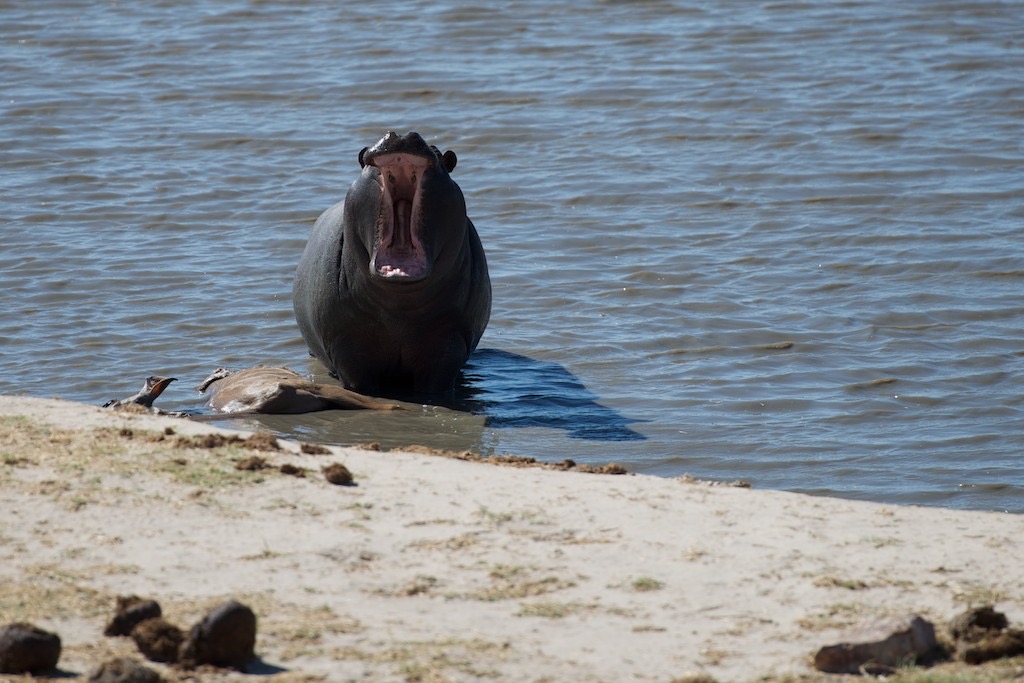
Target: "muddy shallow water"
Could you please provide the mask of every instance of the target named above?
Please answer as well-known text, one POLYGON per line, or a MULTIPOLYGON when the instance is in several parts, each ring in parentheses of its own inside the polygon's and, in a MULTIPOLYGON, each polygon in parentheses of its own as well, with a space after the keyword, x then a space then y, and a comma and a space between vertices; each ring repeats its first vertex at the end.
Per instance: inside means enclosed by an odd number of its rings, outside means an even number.
POLYGON ((460 158, 455 173, 487 252, 495 291, 492 319, 453 408, 420 406, 405 414, 333 413, 227 421, 318 441, 407 443, 591 462, 618 461, 637 472, 749 480, 756 486, 906 503, 1024 512, 1024 332, 1021 180, 1024 132, 1024 7, 1007 2, 773 3, 719 9, 688 2, 576 2, 473 7, 452 3, 199 2, 188 4, 0 3, 4 91, 0 106, 0 306, 0 393, 57 396, 96 404, 133 393, 149 373, 179 377, 158 403, 168 409, 202 410, 202 398, 189 389, 216 367, 275 363, 316 375, 291 315, 290 279, 315 216, 342 196, 358 172, 357 152, 389 130, 415 130, 460 158))

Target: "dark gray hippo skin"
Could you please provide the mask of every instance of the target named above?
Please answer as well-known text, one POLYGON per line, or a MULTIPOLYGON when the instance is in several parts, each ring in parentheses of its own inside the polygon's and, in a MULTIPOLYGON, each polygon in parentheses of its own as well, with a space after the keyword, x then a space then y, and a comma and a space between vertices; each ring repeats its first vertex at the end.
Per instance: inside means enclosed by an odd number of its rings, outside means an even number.
POLYGON ((403 137, 389 131, 378 143, 359 152, 362 172, 343 201, 326 210, 316 221, 296 273, 293 294, 295 317, 311 353, 350 389, 375 395, 438 394, 451 390, 458 373, 477 344, 490 318, 491 288, 485 256, 477 231, 467 216, 463 192, 449 175, 457 161, 453 151, 442 153, 413 131, 403 137))

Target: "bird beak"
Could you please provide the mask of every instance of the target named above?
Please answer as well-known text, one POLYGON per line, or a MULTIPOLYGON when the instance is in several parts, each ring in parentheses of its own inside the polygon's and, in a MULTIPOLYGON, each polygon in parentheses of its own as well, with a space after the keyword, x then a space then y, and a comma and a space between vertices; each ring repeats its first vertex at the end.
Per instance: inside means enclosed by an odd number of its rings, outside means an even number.
POLYGON ((161 377, 156 379, 156 381, 153 385, 151 392, 154 398, 159 397, 171 382, 176 381, 176 378, 170 377, 171 378, 161 377))

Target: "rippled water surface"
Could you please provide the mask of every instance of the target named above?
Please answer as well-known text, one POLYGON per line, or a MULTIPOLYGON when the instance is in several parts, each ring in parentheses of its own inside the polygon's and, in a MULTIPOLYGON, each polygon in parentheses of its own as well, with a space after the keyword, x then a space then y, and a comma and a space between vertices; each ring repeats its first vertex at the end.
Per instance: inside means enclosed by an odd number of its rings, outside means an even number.
POLYGON ((0 393, 66 397, 94 404, 133 393, 149 373, 179 377, 158 404, 167 409, 203 410, 203 399, 190 388, 215 367, 273 363, 316 374, 291 314, 291 277, 315 216, 343 196, 358 173, 357 152, 389 130, 415 131, 460 157, 455 173, 487 251, 495 295, 491 325, 465 373, 459 410, 424 406, 403 414, 325 413, 227 422, 327 442, 415 443, 588 462, 619 461, 638 472, 749 480, 754 486, 949 507, 1024 511, 1024 3, 975 1, 702 3, 698 2, 427 3, 239 2, 63 3, 0 2, 0 393))

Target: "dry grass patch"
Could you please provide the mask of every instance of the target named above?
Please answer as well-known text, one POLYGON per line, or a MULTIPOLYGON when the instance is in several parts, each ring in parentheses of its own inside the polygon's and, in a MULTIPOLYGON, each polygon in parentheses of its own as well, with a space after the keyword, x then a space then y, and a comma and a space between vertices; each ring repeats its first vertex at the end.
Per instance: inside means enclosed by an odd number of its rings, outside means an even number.
POLYGON ((798 620, 797 624, 803 629, 813 631, 851 627, 863 619, 868 611, 865 606, 857 603, 837 603, 825 607, 824 610, 798 620))
POLYGON ((665 585, 663 582, 649 577, 640 577, 633 580, 630 584, 631 590, 638 592, 649 592, 661 590, 665 585))
POLYGON ((968 581, 962 582, 950 582, 950 586, 953 590, 953 601, 963 604, 969 608, 984 605, 994 605, 1011 599, 1010 595, 1004 590, 994 586, 968 581))
POLYGON ((846 579, 830 575, 819 577, 814 581, 814 585, 818 587, 833 588, 841 588, 853 591, 866 589, 870 587, 869 584, 858 579, 846 579))
POLYGON ((374 594, 391 597, 410 597, 418 595, 430 593, 439 584, 439 580, 435 577, 427 575, 418 575, 393 589, 377 589, 372 591, 374 594))
POLYGON ((586 611, 596 609, 596 606, 584 604, 576 602, 557 602, 541 601, 543 602, 527 603, 521 604, 519 611, 514 615, 521 617, 537 617, 549 619, 560 619, 586 611))
POLYGON ((5 623, 20 621, 35 622, 72 618, 95 619, 103 620, 112 609, 115 596, 79 584, 80 578, 51 565, 25 568, 26 581, 0 581, 0 613, 5 623))
POLYGON ((488 573, 491 585, 480 590, 449 597, 490 602, 539 596, 574 586, 574 582, 555 575, 537 576, 535 571, 527 567, 511 565, 494 565, 488 573))
POLYGON ((352 617, 340 615, 331 607, 327 605, 311 608, 305 608, 293 606, 280 606, 271 614, 260 621, 259 639, 277 652, 277 656, 286 661, 306 656, 321 656, 325 654, 324 641, 333 636, 360 633, 365 629, 360 621, 352 617))
POLYGON ((332 649, 328 655, 335 660, 352 660, 387 666, 409 683, 447 683, 454 679, 462 680, 466 677, 497 679, 500 674, 493 668, 494 664, 507 660, 511 652, 510 643, 498 643, 481 639, 447 639, 432 641, 407 641, 391 643, 379 649, 363 647, 345 647, 332 649))
POLYGON ((445 551, 460 550, 479 544, 479 532, 468 532, 463 534, 443 539, 423 539, 412 542, 406 547, 420 549, 445 551))
MULTIPOLYGON (((1008 683, 1012 681, 1019 682, 1024 675, 1024 656, 987 663, 981 666, 973 666, 952 662, 939 664, 930 668, 912 667, 897 669, 895 673, 883 679, 892 683, 1008 683)), ((755 682, 760 683, 848 683, 863 678, 863 680, 881 680, 872 678, 811 672, 800 674, 793 674, 778 676, 765 676, 751 679, 751 683, 755 682)))
POLYGON ((251 455, 253 450, 266 451, 280 449, 275 438, 260 433, 244 438, 234 435, 211 434, 193 437, 177 436, 169 426, 163 432, 107 427, 85 430, 67 430, 38 423, 27 418, 3 416, 0 420, 0 474, 6 485, 16 486, 25 493, 63 497, 71 509, 104 502, 104 493, 130 494, 140 473, 155 473, 167 476, 174 482, 206 489, 259 483, 264 480, 261 475, 235 470, 234 463, 251 455), (58 477, 41 479, 36 475, 21 476, 17 473, 33 468, 45 468, 58 477))

